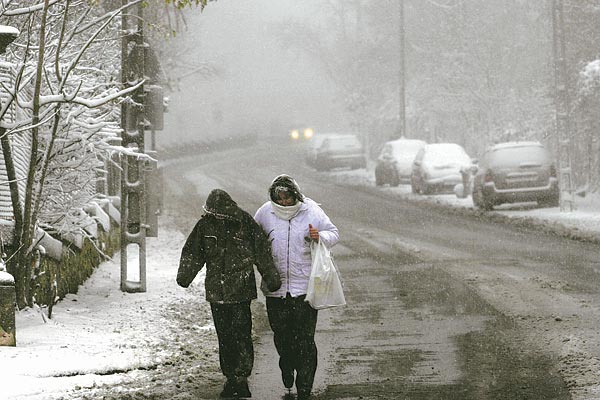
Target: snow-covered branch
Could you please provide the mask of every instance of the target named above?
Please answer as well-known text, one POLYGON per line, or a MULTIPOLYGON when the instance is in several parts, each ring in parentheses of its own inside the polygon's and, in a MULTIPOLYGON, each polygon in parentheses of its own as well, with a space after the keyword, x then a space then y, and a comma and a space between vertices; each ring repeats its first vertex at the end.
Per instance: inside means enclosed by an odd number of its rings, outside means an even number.
MULTIPOLYGON (((106 104, 119 98, 127 95, 133 92, 143 85, 144 81, 140 81, 135 85, 119 91, 116 91, 108 95, 94 98, 86 98, 79 96, 73 96, 66 93, 54 95, 48 95, 40 96, 40 105, 43 106, 54 103, 72 103, 82 105, 89 108, 96 108, 106 104)), ((28 109, 32 109, 33 103, 31 102, 20 102, 21 107, 28 109)))
MULTIPOLYGON (((44 7, 44 2, 43 2, 27 7, 23 7, 9 10, 7 9, 2 9, 0 12, 0 16, 16 16, 30 14, 42 10, 44 7)), ((61 0, 49 0, 49 7, 59 2, 61 0)))

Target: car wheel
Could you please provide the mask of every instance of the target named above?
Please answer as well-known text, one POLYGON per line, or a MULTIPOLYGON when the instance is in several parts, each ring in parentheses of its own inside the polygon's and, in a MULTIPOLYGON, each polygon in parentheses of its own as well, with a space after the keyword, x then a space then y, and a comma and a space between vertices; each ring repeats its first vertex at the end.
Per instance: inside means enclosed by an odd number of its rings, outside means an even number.
POLYGON ((433 191, 431 186, 425 183, 422 184, 422 188, 421 190, 422 194, 427 195, 433 194, 432 193, 433 191))
POLYGON ((400 182, 400 181, 399 177, 397 173, 394 173, 394 174, 391 180, 390 185, 395 187, 399 186, 400 182))
POLYGON ((559 196, 558 194, 553 194, 548 197, 545 197, 538 200, 538 205, 541 207, 557 207, 560 205, 559 196))
POLYGON ((493 204, 487 199, 486 198, 481 188, 475 188, 472 197, 474 205, 479 209, 486 211, 489 211, 493 209, 493 204))
POLYGON ((375 180, 376 186, 382 186, 384 183, 381 176, 379 172, 378 174, 376 170, 375 176, 375 180))

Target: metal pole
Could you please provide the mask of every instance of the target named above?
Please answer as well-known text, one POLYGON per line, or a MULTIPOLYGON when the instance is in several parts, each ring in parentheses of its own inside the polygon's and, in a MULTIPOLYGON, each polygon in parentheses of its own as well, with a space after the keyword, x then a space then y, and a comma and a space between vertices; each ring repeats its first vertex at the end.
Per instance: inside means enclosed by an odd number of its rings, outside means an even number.
POLYGON ((405 49, 405 28, 404 5, 404 0, 400 0, 399 3, 400 29, 400 33, 399 37, 400 41, 400 63, 399 86, 399 130, 398 137, 406 137, 406 128, 405 103, 406 95, 405 84, 406 80, 405 49))
MULTIPOLYGON (((146 292, 146 214, 144 174, 143 162, 136 156, 127 156, 122 158, 121 199, 121 290, 128 292, 146 292), (128 245, 138 245, 138 253, 139 281, 128 280, 128 245)), ((123 15, 122 70, 122 77, 124 86, 133 78, 137 81, 144 79, 144 66, 145 44, 143 34, 143 3, 137 5, 137 27, 134 33, 130 32, 127 15, 123 15)), ((136 148, 138 153, 144 153, 145 149, 144 140, 145 131, 144 120, 144 113, 139 106, 144 104, 144 90, 143 85, 132 95, 134 104, 124 104, 122 111, 122 146, 132 148, 136 148)), ((127 0, 122 0, 124 6, 128 4, 127 0)))
POLYGON ((574 203, 572 183, 572 173, 570 155, 570 102, 567 84, 567 72, 565 39, 563 9, 563 0, 553 0, 552 5, 553 39, 554 64, 555 74, 555 95, 557 142, 560 195, 560 210, 569 212, 574 210, 574 203))

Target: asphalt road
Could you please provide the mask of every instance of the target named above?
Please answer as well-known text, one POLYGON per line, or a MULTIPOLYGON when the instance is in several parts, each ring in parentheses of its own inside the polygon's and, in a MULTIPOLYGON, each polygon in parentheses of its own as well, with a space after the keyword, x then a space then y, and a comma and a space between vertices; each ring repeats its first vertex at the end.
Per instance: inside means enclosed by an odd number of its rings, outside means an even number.
MULTIPOLYGON (((585 399, 597 389, 599 380, 594 368, 600 340, 596 332, 600 306, 600 280, 597 245, 574 241, 538 231, 535 227, 505 225, 478 213, 454 212, 445 208, 403 200, 380 188, 337 184, 329 173, 318 173, 304 165, 301 152, 296 147, 263 145, 255 148, 234 150, 222 154, 202 155, 165 165, 167 207, 184 232, 189 232, 209 191, 217 186, 227 190, 242 207, 252 213, 267 199, 267 189, 273 177, 283 172, 294 176, 307 196, 319 202, 340 230, 341 242, 333 251, 343 276, 348 306, 320 312, 317 337, 320 362, 315 384, 315 399, 585 399)), ((258 334, 255 369, 250 382, 255 399, 281 399, 285 392, 281 383, 271 335, 260 315, 256 324, 258 334)), ((218 376, 208 387, 188 389, 198 398, 215 398, 220 383, 218 376)), ((261 314, 260 301, 256 305, 257 314, 261 314)))

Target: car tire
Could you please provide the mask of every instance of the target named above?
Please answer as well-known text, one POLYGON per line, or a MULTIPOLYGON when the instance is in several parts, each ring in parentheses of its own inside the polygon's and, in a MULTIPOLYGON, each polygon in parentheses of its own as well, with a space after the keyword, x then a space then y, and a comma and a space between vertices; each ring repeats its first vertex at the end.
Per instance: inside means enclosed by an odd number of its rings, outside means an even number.
POLYGON ((472 197, 475 207, 481 210, 485 211, 489 211, 493 209, 493 204, 487 199, 486 198, 481 188, 474 188, 472 197))
POLYGON ((400 182, 400 181, 399 177, 397 173, 394 173, 391 180, 390 185, 395 187, 399 186, 400 182))
POLYGON ((423 183, 421 191, 421 193, 425 195, 429 195, 432 194, 433 191, 431 186, 425 183, 423 183))
POLYGON ((545 198, 538 199, 538 206, 543 207, 549 207, 547 208, 554 207, 558 207, 560 204, 559 195, 557 194, 553 194, 548 197, 543 197, 545 198))

